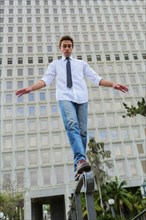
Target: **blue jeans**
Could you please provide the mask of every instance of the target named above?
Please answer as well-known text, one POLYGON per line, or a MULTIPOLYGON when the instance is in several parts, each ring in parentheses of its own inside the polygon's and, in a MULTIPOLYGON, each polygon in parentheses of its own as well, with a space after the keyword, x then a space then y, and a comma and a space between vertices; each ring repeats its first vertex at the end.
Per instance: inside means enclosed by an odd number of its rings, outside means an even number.
POLYGON ((62 100, 58 101, 64 124, 67 134, 71 147, 73 151, 74 157, 74 170, 76 171, 78 161, 84 159, 82 160, 86 160, 86 155, 87 135, 87 125, 88 107, 88 103, 78 104, 70 101, 64 100, 62 100))

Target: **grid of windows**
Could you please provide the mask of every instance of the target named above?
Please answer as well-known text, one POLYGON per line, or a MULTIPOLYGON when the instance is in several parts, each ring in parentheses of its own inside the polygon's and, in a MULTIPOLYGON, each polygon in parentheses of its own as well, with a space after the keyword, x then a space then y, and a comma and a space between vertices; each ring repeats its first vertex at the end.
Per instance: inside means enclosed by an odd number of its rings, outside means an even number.
POLYGON ((105 78, 113 81, 117 81, 129 87, 129 93, 123 95, 117 91, 110 90, 106 88, 101 88, 97 89, 94 85, 88 84, 89 92, 89 102, 88 137, 94 136, 107 144, 112 151, 112 158, 117 168, 113 171, 113 175, 116 175, 122 178, 137 178, 145 173, 145 160, 143 159, 145 154, 144 142, 145 138, 144 125, 143 118, 123 119, 124 109, 122 102, 126 102, 129 105, 136 103, 143 94, 145 86, 145 68, 144 63, 146 59, 146 54, 144 51, 145 40, 144 1, 110 1, 99 1, 95 0, 87 1, 69 1, 69 4, 63 0, 59 1, 37 0, 18 1, 14 0, 5 1, 1 0, 0 17, 0 30, 1 34, 0 39, 1 44, 0 49, 1 54, 0 61, 1 67, 0 71, 2 78, 1 85, 2 107, 3 119, 1 120, 2 134, 2 167, 0 167, 0 185, 2 185, 9 179, 17 182, 18 187, 22 188, 47 186, 52 184, 56 187, 61 184, 68 184, 72 183, 73 177, 73 159, 60 117, 55 95, 55 83, 52 84, 48 93, 48 88, 17 98, 15 95, 15 90, 32 84, 42 76, 46 68, 54 59, 61 59, 58 42, 62 34, 69 34, 75 39, 74 56, 78 58, 86 61, 98 72, 105 78), (16 171, 15 180, 11 173, 15 168, 10 158, 14 155, 13 151, 15 151, 16 166, 20 169, 16 171), (41 172, 42 178, 41 186, 38 177, 38 172, 41 172), (68 170, 68 178, 63 174, 65 170, 68 170), (25 181, 26 174, 30 177, 28 181, 25 181), (25 165, 27 159, 29 165, 25 165), (139 157, 140 163, 136 162, 139 157), (51 12, 51 17, 47 15, 51 12), (51 180, 50 175, 54 175, 51 180))

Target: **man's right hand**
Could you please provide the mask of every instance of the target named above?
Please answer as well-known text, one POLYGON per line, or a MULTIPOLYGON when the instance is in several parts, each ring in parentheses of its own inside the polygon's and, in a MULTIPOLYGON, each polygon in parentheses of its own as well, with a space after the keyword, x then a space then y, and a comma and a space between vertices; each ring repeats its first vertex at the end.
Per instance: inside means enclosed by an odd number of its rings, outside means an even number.
POLYGON ((31 87, 29 87, 27 88, 21 89, 16 92, 16 95, 19 97, 23 95, 31 92, 32 91, 31 87))

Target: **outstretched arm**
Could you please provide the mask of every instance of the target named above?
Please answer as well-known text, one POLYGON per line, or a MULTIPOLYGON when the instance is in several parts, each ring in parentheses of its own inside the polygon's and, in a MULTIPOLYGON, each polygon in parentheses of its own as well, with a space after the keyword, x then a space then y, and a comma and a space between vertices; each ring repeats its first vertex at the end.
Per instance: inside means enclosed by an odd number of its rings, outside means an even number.
POLYGON ((16 90, 16 95, 19 97, 23 95, 31 92, 32 91, 38 90, 46 86, 45 82, 43 80, 39 80, 37 83, 29 87, 21 89, 17 91, 16 90))
POLYGON ((119 90, 125 93, 126 92, 128 92, 128 88, 122 85, 115 83, 102 79, 101 78, 99 85, 102 86, 107 87, 111 87, 117 90, 119 90))

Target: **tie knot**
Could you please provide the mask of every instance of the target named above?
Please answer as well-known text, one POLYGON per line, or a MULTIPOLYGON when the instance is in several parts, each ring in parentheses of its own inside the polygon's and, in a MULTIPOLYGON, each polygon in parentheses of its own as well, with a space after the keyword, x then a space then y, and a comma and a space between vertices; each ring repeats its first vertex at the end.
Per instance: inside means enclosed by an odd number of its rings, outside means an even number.
POLYGON ((70 57, 66 57, 66 60, 70 60, 70 57))

